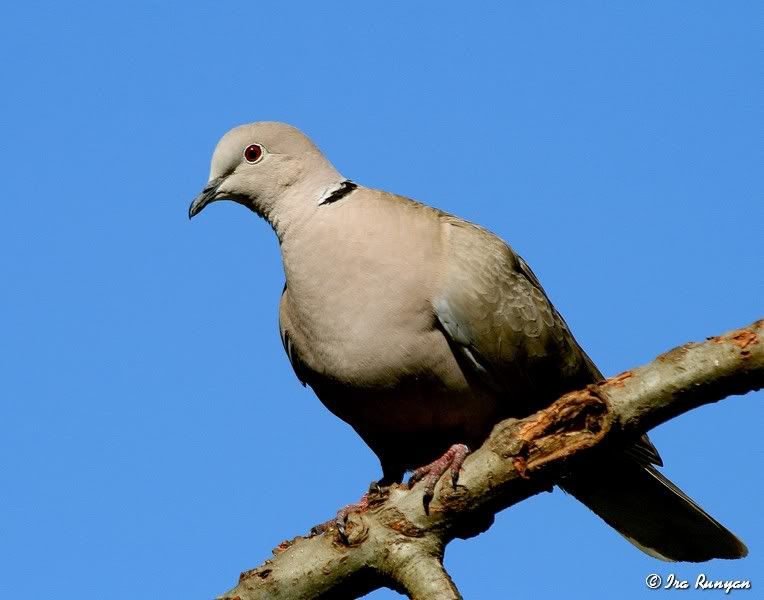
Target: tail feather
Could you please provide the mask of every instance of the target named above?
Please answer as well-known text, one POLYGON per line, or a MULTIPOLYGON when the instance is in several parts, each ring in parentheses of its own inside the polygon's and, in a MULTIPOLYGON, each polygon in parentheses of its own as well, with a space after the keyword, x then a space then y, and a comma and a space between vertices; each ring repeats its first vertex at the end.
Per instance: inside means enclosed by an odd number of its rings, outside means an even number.
POLYGON ((709 515, 675 485, 650 465, 638 464, 626 456, 619 459, 609 459, 603 464, 592 465, 583 472, 579 472, 567 479, 561 487, 588 507, 639 549, 661 560, 701 562, 717 558, 733 559, 746 556, 748 551, 743 542, 709 515))

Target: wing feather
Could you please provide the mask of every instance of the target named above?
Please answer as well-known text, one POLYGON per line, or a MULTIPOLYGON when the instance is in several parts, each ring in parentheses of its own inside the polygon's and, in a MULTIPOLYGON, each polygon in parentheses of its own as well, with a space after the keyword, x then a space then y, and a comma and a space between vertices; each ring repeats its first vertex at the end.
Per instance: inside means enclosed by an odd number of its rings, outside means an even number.
MULTIPOLYGON (((509 402, 517 403, 510 411, 519 415, 546 406, 563 394, 603 379, 603 375, 575 339, 564 319, 554 307, 533 271, 503 240, 479 226, 448 216, 445 220, 447 246, 446 275, 441 293, 434 303, 434 310, 440 326, 457 354, 486 385, 503 393, 509 402)), ((662 464, 658 453, 647 437, 643 437, 626 451, 632 459, 641 464, 662 464)))

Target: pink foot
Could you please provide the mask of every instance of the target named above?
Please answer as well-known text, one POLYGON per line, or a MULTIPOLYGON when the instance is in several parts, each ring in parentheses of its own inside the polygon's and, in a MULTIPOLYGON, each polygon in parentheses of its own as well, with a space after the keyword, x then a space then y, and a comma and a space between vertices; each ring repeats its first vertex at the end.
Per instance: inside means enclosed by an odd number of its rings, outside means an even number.
POLYGON ((334 519, 331 519, 312 528, 310 534, 313 535, 319 535, 324 533, 335 526, 344 543, 348 544, 348 539, 346 534, 345 527, 348 515, 352 512, 364 512, 369 506, 369 494, 367 491, 357 503, 349 504, 340 509, 337 513, 334 519))
POLYGON ((425 484, 424 501, 426 507, 434 493, 435 487, 441 476, 448 470, 450 470, 452 483, 454 489, 458 483, 459 473, 463 463, 470 451, 468 447, 464 444, 453 444, 446 452, 443 456, 429 464, 415 470, 409 478, 408 485, 410 489, 420 480, 424 480, 425 484))

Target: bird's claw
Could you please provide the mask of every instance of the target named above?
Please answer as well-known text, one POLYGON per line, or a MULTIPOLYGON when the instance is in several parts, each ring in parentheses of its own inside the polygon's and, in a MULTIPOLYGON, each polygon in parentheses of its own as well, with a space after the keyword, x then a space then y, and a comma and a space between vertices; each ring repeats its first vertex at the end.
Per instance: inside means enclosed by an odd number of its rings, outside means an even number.
POLYGON ((342 543, 348 546, 349 542, 346 526, 348 521, 348 517, 351 512, 362 511, 366 510, 369 505, 369 496, 369 492, 365 493, 357 503, 347 505, 340 509, 334 518, 311 528, 310 533, 311 536, 319 535, 325 533, 333 527, 335 528, 342 543))
POLYGON ((440 478, 446 471, 450 470, 452 486, 457 487, 460 471, 465 459, 471 450, 464 444, 454 444, 438 459, 429 464, 415 470, 411 475, 408 482, 409 490, 419 481, 425 481, 423 502, 426 510, 428 509, 429 502, 434 495, 436 485, 440 478))
POLYGON ((340 520, 339 518, 335 519, 335 526, 339 535, 340 539, 344 545, 348 545, 349 543, 345 525, 347 521, 347 514, 340 520))

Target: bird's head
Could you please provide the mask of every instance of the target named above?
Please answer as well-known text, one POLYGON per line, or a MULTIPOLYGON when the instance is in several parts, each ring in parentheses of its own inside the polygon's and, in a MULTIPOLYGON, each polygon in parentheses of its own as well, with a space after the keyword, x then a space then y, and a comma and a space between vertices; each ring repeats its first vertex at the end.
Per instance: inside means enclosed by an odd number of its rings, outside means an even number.
POLYGON ((300 205, 317 205, 323 195, 340 185, 343 178, 310 140, 299 130, 287 124, 275 122, 258 122, 237 127, 226 133, 217 144, 212 159, 209 180, 200 194, 194 199, 189 208, 189 219, 199 213, 209 204, 218 200, 232 200, 249 208, 273 224, 277 220, 300 209, 300 205))

